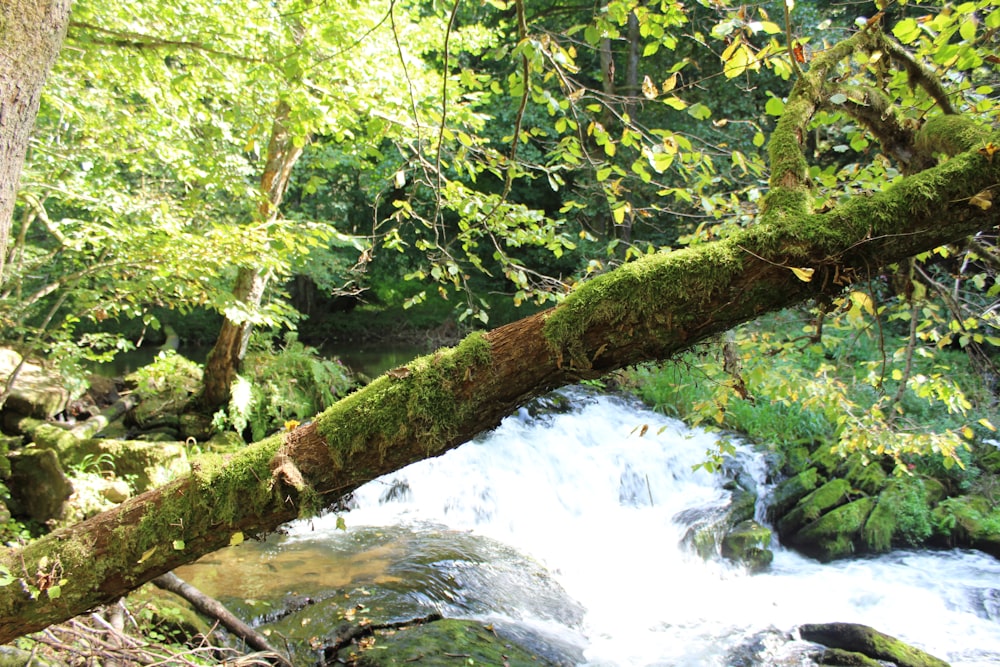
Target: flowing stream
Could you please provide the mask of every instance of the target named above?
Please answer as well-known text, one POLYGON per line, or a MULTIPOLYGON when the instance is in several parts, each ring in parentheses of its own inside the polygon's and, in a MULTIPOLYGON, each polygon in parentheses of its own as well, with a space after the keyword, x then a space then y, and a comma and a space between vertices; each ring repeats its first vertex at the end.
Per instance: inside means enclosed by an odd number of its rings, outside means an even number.
MULTIPOLYGON (((794 638, 797 624, 836 621, 863 623, 900 638, 960 667, 1000 665, 1000 561, 975 551, 908 551, 823 565, 775 545, 775 560, 767 571, 753 575, 731 564, 703 561, 682 546, 686 518, 728 504, 724 478, 693 470, 715 438, 650 411, 633 401, 572 388, 507 418, 497 430, 441 457, 419 463, 362 487, 354 496, 353 509, 341 515, 347 530, 337 529, 338 514, 294 523, 282 537, 218 552, 181 571, 179 575, 280 633, 322 638, 355 613, 400 620, 439 611, 446 616, 482 619, 562 664, 696 666, 809 665, 812 646, 794 638)), ((763 463, 747 450, 739 455, 742 469, 766 493, 763 463)))

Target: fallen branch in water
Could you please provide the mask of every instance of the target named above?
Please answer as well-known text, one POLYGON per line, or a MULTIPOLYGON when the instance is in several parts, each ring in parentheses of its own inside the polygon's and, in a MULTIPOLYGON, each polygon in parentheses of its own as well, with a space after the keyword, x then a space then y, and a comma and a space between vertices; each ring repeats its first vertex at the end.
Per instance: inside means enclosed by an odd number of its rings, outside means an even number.
POLYGON ((193 605, 198 612, 217 620, 227 629, 247 643, 251 647, 269 654, 273 654, 274 660, 280 664, 292 667, 291 662, 279 652, 270 645, 266 638, 233 614, 222 604, 213 598, 203 593, 195 587, 181 579, 171 571, 153 579, 152 583, 164 590, 177 594, 193 605))

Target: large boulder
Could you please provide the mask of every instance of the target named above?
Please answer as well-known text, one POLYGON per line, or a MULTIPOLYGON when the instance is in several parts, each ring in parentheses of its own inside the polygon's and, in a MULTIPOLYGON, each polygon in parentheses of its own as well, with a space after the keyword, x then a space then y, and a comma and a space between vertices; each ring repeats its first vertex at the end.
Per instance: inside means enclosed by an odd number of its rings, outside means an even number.
MULTIPOLYGON (((67 409, 70 399, 70 395, 60 375, 31 362, 25 362, 20 369, 3 408, 5 413, 43 418, 51 418, 67 409)), ((20 354, 10 348, 0 348, 0 382, 6 383, 23 359, 20 354)))
POLYGON ((835 649, 860 654, 869 658, 890 663, 899 667, 949 667, 948 663, 908 644, 868 626, 850 623, 803 624, 798 630, 803 640, 814 642, 835 649))
POLYGON ((7 483, 11 493, 10 510, 14 515, 33 519, 41 523, 61 518, 64 514, 65 504, 74 489, 63 471, 55 450, 27 447, 11 455, 11 475, 7 483))

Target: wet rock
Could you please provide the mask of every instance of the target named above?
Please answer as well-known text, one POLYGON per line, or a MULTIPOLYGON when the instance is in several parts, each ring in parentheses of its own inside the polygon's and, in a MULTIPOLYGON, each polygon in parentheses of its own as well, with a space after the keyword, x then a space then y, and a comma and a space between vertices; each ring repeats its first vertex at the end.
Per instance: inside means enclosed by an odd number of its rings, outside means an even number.
POLYGON ((12 472, 7 484, 11 493, 10 510, 14 515, 30 518, 42 523, 63 517, 65 503, 74 490, 64 472, 54 450, 28 447, 10 456, 12 472))
MULTIPOLYGON (((949 667, 947 663, 923 651, 868 626, 850 623, 824 623, 820 624, 807 624, 800 627, 800 635, 804 640, 814 642, 835 649, 861 654, 875 660, 887 661, 899 667, 949 667)), ((844 663, 822 663, 826 664, 846 664, 844 663)))
POLYGON ((372 631, 370 643, 366 643, 366 638, 361 638, 354 644, 330 655, 323 655, 327 665, 339 660, 360 667, 378 667, 414 663, 422 665, 444 665, 465 664, 488 665, 570 665, 574 662, 549 659, 536 652, 528 650, 502 637, 492 626, 472 621, 444 619, 386 631, 372 631))
POLYGON ((721 555, 729 560, 743 564, 751 571, 755 572, 764 570, 770 565, 773 559, 773 553, 769 548, 771 537, 771 530, 752 520, 746 520, 736 525, 724 537, 721 544, 721 555))
POLYGON ((1000 524, 1000 509, 994 508, 986 498, 981 496, 964 496, 943 500, 931 512, 932 522, 936 532, 936 541, 948 547, 970 547, 979 549, 1000 559, 1000 535, 994 527, 1000 524))
POLYGON ((768 517, 773 520, 784 515, 792 509, 800 500, 813 491, 824 481, 816 468, 809 468, 789 478, 784 480, 775 486, 768 500, 768 517))
POLYGON ((824 651, 815 657, 817 664, 835 667, 883 667, 883 663, 868 657, 863 654, 855 652, 832 648, 824 651))

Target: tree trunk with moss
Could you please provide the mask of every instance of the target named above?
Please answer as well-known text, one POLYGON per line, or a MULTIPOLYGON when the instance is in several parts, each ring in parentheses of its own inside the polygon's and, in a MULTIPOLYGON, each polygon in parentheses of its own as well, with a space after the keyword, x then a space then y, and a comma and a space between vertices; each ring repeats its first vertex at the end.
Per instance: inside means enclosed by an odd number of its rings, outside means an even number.
POLYGON ((698 342, 765 313, 807 300, 833 297, 853 282, 864 281, 885 266, 1000 224, 1000 207, 975 207, 969 200, 1000 181, 1000 161, 979 148, 996 136, 953 115, 930 120, 910 141, 913 156, 941 148, 955 155, 939 166, 911 175, 877 195, 856 198, 823 214, 810 213, 800 141, 824 90, 825 58, 844 58, 878 37, 862 32, 816 59, 791 96, 771 142, 772 181, 765 212, 757 223, 725 239, 666 254, 648 256, 581 285, 556 308, 464 340, 460 345, 425 356, 385 375, 331 407, 308 425, 258 442, 229 459, 209 455, 195 461, 191 475, 127 501, 116 508, 20 548, 5 551, 0 561, 15 581, 0 590, 0 643, 108 602, 163 573, 224 546, 273 531, 282 523, 317 511, 370 480, 419 460, 439 455, 489 429, 529 399, 557 387, 644 361, 666 359, 698 342))
POLYGON ((69 21, 71 0, 3 0, 0 4, 0 279, 2 279, 14 206, 20 175, 39 104, 44 81, 59 52, 69 21))

